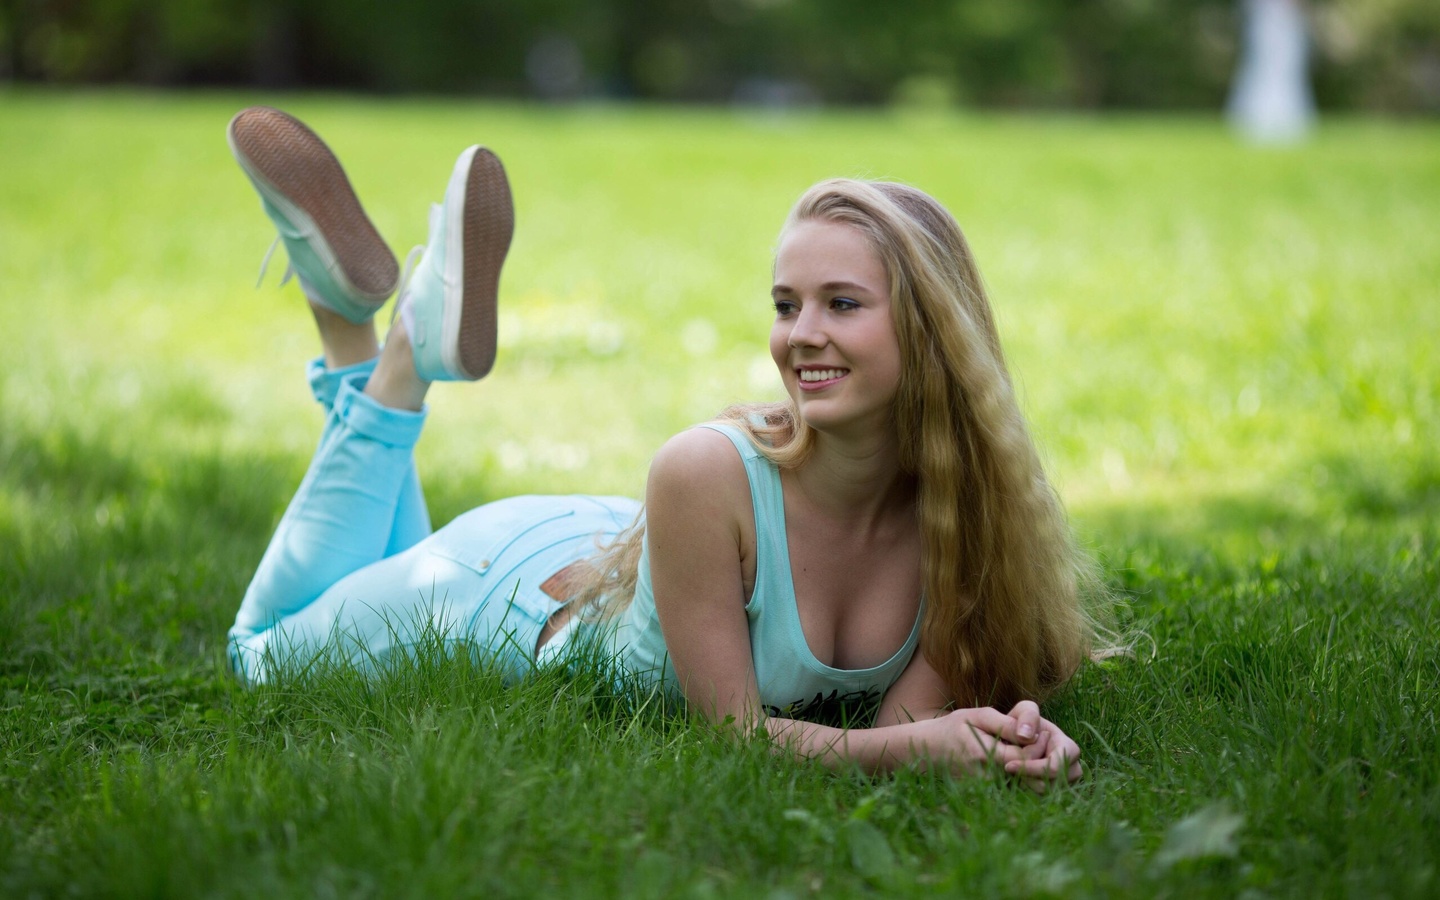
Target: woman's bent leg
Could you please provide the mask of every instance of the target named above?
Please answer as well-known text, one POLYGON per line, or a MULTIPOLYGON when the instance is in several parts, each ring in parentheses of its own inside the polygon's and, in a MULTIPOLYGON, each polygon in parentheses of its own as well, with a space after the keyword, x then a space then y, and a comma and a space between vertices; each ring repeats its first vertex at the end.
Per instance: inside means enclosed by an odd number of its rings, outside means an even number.
POLYGON ((366 363, 353 372, 341 373, 332 399, 323 396, 326 377, 318 378, 317 398, 333 402, 323 434, 310 468, 286 511, 246 593, 230 633, 231 643, 253 636, 301 610, 344 577, 384 557, 401 540, 409 540, 430 529, 414 471, 413 452, 426 413, 389 409, 363 395, 366 363))
POLYGON ((432 527, 419 476, 412 457, 407 476, 403 479, 389 540, 383 553, 386 558, 408 549, 421 541, 431 533, 432 527))
MULTIPOLYGON (((411 455, 408 474, 403 480, 389 539, 384 552, 386 558, 405 550, 422 540, 432 532, 432 525, 420 480, 411 455)), ((327 417, 327 433, 330 415, 341 387, 348 380, 354 380, 357 387, 368 387, 368 381, 350 376, 371 377, 379 359, 372 357, 360 363, 336 369, 329 368, 322 360, 312 360, 306 374, 314 397, 324 407, 327 417)))

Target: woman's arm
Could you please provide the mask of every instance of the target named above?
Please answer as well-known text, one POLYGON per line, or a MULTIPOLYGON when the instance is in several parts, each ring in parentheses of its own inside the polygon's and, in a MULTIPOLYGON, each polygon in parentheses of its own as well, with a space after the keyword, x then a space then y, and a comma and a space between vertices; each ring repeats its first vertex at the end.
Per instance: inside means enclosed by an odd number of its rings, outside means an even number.
POLYGON ((670 659, 688 703, 716 723, 731 719, 748 734, 762 718, 749 638, 742 560, 751 550, 744 536, 755 531, 749 489, 743 463, 726 435, 698 427, 674 436, 661 448, 651 464, 646 493, 646 540, 655 604, 670 659))
POLYGON ((800 757, 814 759, 836 770, 856 766, 868 772, 885 771, 912 765, 945 769, 957 775, 974 774, 992 766, 998 768, 1026 762, 1028 748, 1007 740, 1005 734, 1013 734, 1016 720, 990 707, 958 710, 932 718, 864 729, 843 729, 790 719, 770 718, 763 723, 771 738, 800 757))
MULTIPOLYGON (((1003 762, 1007 774, 1020 779, 1033 789, 1042 792, 1053 782, 1065 781, 1073 783, 1083 775, 1078 745, 1053 723, 1041 717, 1038 705, 1031 701, 1020 701, 1007 715, 1008 720, 995 735, 1010 744, 1022 748, 1020 758, 1003 762)), ((917 651, 911 662, 887 693, 877 714, 876 726, 894 725, 946 715, 951 705, 950 695, 942 679, 929 664, 922 651, 917 651)))
POLYGON ((821 759, 833 765, 858 763, 868 770, 887 769, 916 762, 926 766, 939 762, 954 771, 972 772, 993 762, 1039 791, 1064 775, 1072 782, 1080 776, 1078 747, 1052 723, 1042 718, 1037 704, 1023 700, 1007 714, 988 708, 953 710, 950 693, 922 652, 917 652, 899 679, 888 690, 877 713, 875 727, 844 732, 786 720, 770 720, 766 726, 772 735, 790 741, 798 754, 821 759))
MULTIPOLYGON (((650 572, 657 610, 670 658, 688 703, 715 722, 731 721, 745 734, 761 727, 797 755, 837 767, 857 765, 872 772, 914 763, 943 766, 955 772, 974 772, 988 765, 1031 764, 1034 752, 1018 730, 1024 719, 1038 729, 1038 714, 1012 717, 991 708, 948 711, 949 699, 941 680, 919 654, 885 696, 876 728, 844 730, 792 720, 765 717, 760 705, 746 617, 743 561, 753 550, 745 537, 755 529, 748 482, 743 465, 728 438, 709 429, 692 429, 671 438, 656 455, 647 481, 646 501, 650 572)), ((1021 777, 1040 777, 1030 765, 1021 777)))
POLYGON ((873 728, 841 730, 791 720, 770 719, 764 724, 774 738, 789 745, 797 755, 814 758, 836 768, 857 764, 868 771, 887 770, 906 765, 939 765, 956 773, 973 773, 989 765, 998 766, 1041 793, 1053 782, 1077 780, 1082 775, 1078 746, 1053 724, 1042 718, 1037 703, 1022 700, 1007 714, 986 707, 951 711, 949 692, 922 653, 917 653, 900 677, 886 693, 873 728))

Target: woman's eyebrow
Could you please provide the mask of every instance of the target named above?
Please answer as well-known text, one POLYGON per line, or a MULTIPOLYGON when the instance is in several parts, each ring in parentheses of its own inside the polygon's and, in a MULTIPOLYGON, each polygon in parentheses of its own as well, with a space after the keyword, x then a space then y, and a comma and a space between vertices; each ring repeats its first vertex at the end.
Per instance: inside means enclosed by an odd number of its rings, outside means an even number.
POLYGON ((827 292, 840 291, 857 291, 869 293, 870 289, 858 283, 845 281, 832 281, 821 284, 820 289, 827 292))
MULTIPOLYGON (((872 289, 858 283, 846 281, 830 281, 820 285, 819 290, 823 292, 850 291, 856 291, 866 293, 873 293, 872 289)), ((787 285, 777 283, 772 286, 771 292, 772 296, 783 293, 790 294, 797 293, 794 289, 787 285)))

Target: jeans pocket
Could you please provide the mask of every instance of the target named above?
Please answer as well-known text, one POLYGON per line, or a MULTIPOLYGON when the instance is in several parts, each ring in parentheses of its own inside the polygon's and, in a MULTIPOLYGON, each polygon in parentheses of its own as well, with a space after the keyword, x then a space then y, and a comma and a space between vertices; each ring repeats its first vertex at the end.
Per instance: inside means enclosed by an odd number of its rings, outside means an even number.
POLYGON ((484 575, 494 572, 502 574, 538 549, 553 543, 568 530, 564 526, 565 521, 574 518, 574 508, 563 497, 521 496, 493 502, 458 516, 428 539, 430 551, 484 575))

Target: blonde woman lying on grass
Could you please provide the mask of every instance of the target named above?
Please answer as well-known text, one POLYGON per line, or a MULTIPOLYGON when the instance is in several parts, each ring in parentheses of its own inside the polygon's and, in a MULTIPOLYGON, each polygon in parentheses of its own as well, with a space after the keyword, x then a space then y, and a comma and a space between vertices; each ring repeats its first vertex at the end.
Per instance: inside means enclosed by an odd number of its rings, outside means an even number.
POLYGON ((364 213, 338 161, 313 131, 278 110, 252 107, 230 122, 229 143, 277 229, 319 328, 324 357, 309 364, 309 384, 328 416, 314 459, 269 545, 229 632, 230 660, 243 679, 260 683, 280 660, 337 651, 359 661, 407 651, 423 625, 468 642, 514 679, 580 646, 599 648, 630 674, 680 698, 714 721, 767 732, 781 747, 832 766, 883 770, 915 763, 971 774, 992 765, 1040 790, 1081 777, 1080 748, 1037 708, 1095 650, 1097 626, 1082 604, 1080 582, 1088 572, 1018 410, 979 272, 956 222, 932 197, 901 184, 834 179, 806 190, 783 227, 775 259, 770 347, 790 400, 736 407, 669 440, 653 458, 643 504, 624 497, 526 496, 489 503, 432 532, 413 458, 432 381, 481 379, 494 364, 499 273, 513 232, 513 207, 504 169, 491 151, 473 146, 459 155, 441 205, 432 208, 429 243, 401 291, 382 350, 371 319, 401 281, 394 257, 364 213))

